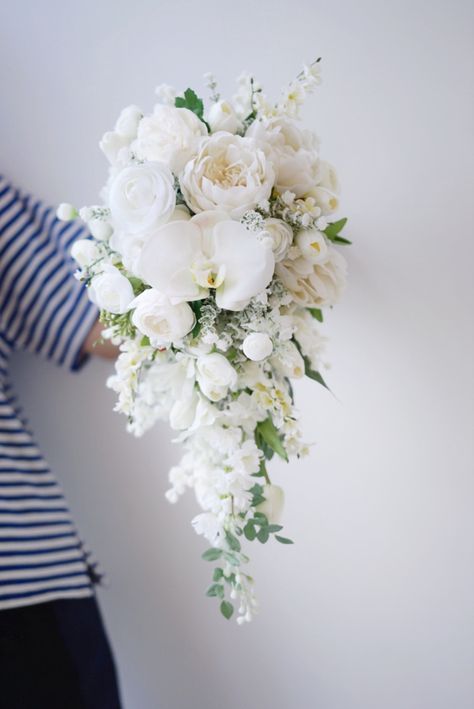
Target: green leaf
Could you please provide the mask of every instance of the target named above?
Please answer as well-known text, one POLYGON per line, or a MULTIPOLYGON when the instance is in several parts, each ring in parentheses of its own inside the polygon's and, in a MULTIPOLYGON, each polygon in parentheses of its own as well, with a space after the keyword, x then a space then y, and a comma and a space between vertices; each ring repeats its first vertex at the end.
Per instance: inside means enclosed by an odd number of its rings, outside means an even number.
POLYGON ((214 569, 213 576, 213 581, 217 582, 218 581, 223 577, 223 569, 218 567, 214 569))
POLYGON ((257 534, 257 538, 261 543, 265 543, 267 542, 269 538, 269 534, 268 529, 267 527, 262 527, 257 534))
POLYGON ((258 511, 254 513, 254 518, 253 522, 258 524, 261 525, 268 525, 268 520, 265 514, 258 511))
POLYGON ((301 355, 303 359, 305 367, 305 375, 324 386, 328 391, 331 391, 320 373, 312 369, 309 359, 306 355, 303 354, 301 347, 297 340, 293 337, 293 341, 301 355))
POLYGON ((254 525, 249 521, 244 527, 244 533, 245 537, 250 541, 253 541, 256 537, 256 531, 254 525))
POLYGON ((214 548, 210 548, 203 553, 202 556, 203 559, 209 561, 214 561, 218 559, 222 556, 223 552, 223 550, 222 549, 214 548))
POLYGON ((197 115, 199 119, 205 122, 203 118, 204 110, 204 105, 202 99, 198 97, 196 93, 189 87, 184 93, 184 97, 175 97, 175 106, 178 108, 186 108, 191 111, 197 115))
POLYGON ((343 245, 352 245, 352 242, 349 240, 342 237, 337 236, 332 239, 331 238, 332 243, 343 245))
POLYGON ((142 347, 146 347, 151 345, 150 340, 148 336, 143 336, 140 342, 140 346, 142 347))
POLYGON ((290 539, 282 536, 276 535, 275 534, 275 539, 281 543, 284 544, 291 544, 295 543, 290 539))
POLYGON ((191 333, 191 335, 194 339, 199 333, 201 328, 200 319, 201 311, 202 307, 202 303, 201 299, 196 301, 189 302, 189 304, 193 311, 196 319, 195 324, 191 333))
POLYGON ((223 598, 224 596, 224 587, 223 585, 218 583, 213 583, 209 588, 206 593, 206 596, 210 597, 214 597, 219 596, 217 597, 223 598))
POLYGON ((224 559, 234 566, 239 566, 240 564, 240 560, 238 556, 232 552, 224 552, 223 555, 224 559))
POLYGON ((323 321, 323 314, 321 310, 317 308, 308 308, 309 313, 318 321, 322 323, 323 321))
POLYGON ((272 524, 271 524, 266 527, 266 528, 269 533, 274 533, 279 531, 284 528, 283 527, 282 525, 272 524))
POLYGON ((347 222, 347 218, 343 218, 339 220, 331 223, 323 230, 325 235, 331 240, 339 234, 342 230, 347 222))
POLYGON ((225 532, 225 537, 230 549, 234 551, 240 551, 241 547, 239 540, 232 534, 228 531, 225 532))
POLYGON ((131 285, 134 292, 134 295, 138 295, 146 289, 145 285, 141 279, 134 276, 129 276, 128 279, 131 285))
POLYGON ((220 610, 222 614, 226 619, 230 619, 233 613, 234 609, 233 604, 228 601, 224 600, 223 600, 220 605, 220 610))
POLYGON ((288 456, 283 444, 282 439, 270 416, 264 421, 257 423, 256 431, 263 441, 276 453, 288 463, 288 456))

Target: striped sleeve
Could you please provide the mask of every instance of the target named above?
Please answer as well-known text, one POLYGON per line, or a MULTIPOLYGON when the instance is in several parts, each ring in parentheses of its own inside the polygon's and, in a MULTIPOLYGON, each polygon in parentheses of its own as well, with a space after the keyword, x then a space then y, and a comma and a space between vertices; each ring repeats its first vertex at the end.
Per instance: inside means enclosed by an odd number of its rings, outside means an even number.
POLYGON ((12 186, 0 176, 0 316, 2 320, 2 329, 12 348, 25 350, 39 354, 61 366, 74 370, 84 362, 81 352, 85 340, 98 316, 97 308, 89 301, 86 290, 73 276, 75 266, 70 254, 70 248, 76 239, 88 235, 83 227, 73 222, 62 223, 56 218, 54 209, 46 206, 12 186))

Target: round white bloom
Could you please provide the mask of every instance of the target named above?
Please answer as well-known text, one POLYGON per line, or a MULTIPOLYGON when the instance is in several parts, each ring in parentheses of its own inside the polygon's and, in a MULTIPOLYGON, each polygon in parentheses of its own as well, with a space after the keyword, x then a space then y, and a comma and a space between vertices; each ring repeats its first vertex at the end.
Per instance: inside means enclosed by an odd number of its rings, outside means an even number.
POLYGON ((76 208, 72 205, 68 203, 61 203, 58 207, 56 211, 56 215, 59 220, 65 221, 69 221, 75 219, 78 215, 76 208))
POLYGON ((210 288, 215 289, 217 307, 229 310, 242 310, 251 298, 263 291, 271 280, 274 270, 274 261, 270 239, 261 239, 246 229, 244 225, 229 218, 227 214, 216 211, 208 211, 194 216, 188 221, 173 221, 166 224, 152 234, 144 245, 137 264, 138 271, 146 282, 175 301, 191 301, 207 297, 210 288))
POLYGON ((319 181, 321 176, 320 160, 318 156, 319 144, 316 135, 310 131, 299 127, 295 121, 282 117, 257 120, 250 125, 246 135, 253 137, 262 148, 273 164, 275 172, 275 188, 281 195, 286 191, 293 193, 297 198, 306 196, 319 181))
POLYGON ((213 103, 208 113, 207 121, 213 133, 220 131, 225 131, 234 134, 242 130, 243 124, 237 116, 233 107, 228 101, 223 100, 219 100, 213 103))
POLYGON ((244 353, 247 358, 253 361, 260 361, 270 356, 273 350, 273 344, 271 338, 265 333, 259 333, 255 332, 246 336, 243 342, 242 347, 244 353))
POLYGON ((101 309, 114 314, 120 314, 125 313, 134 297, 132 286, 126 277, 115 267, 107 264, 101 274, 93 277, 89 289, 90 299, 101 309))
POLYGON ((109 222, 103 219, 95 218, 87 222, 87 226, 92 236, 96 239, 102 241, 106 241, 111 235, 113 230, 109 222))
POLYGON ((271 484, 264 485, 263 494, 265 500, 255 508, 256 510, 266 515, 270 524, 278 524, 281 520, 284 503, 284 490, 279 486, 271 484))
MULTIPOLYGON (((326 258, 322 263, 314 263, 300 254, 293 259, 287 258, 276 265, 276 273, 282 282, 292 295, 296 303, 306 307, 314 307, 318 308, 335 304, 339 300, 345 286, 347 267, 345 258, 333 248, 328 247, 326 258)), ((298 247, 294 248, 300 253, 298 247)))
POLYGON ((99 144, 100 148, 112 165, 119 161, 123 150, 128 148, 130 140, 127 137, 114 131, 108 131, 103 136, 99 144))
POLYGON ((323 233, 316 229, 309 230, 302 230, 296 235, 295 242, 299 248, 303 256, 314 263, 323 263, 327 260, 328 254, 328 246, 327 241, 323 233))
POLYGON ((201 140, 197 156, 187 164, 180 179, 181 188, 186 201, 194 212, 219 209, 225 211, 234 219, 239 219, 246 211, 254 209, 261 202, 269 198, 273 187, 274 175, 272 165, 266 158, 264 153, 252 139, 233 135, 227 132, 221 131, 201 140))
POLYGON ((201 356, 197 361, 197 379, 201 390, 205 396, 212 401, 218 401, 226 395, 229 389, 235 387, 237 380, 237 373, 226 357, 218 353, 212 353, 201 356))
POLYGON ((196 154, 199 139, 208 133, 204 123, 192 112, 185 108, 177 108, 173 106, 159 104, 155 107, 153 115, 143 118, 138 126, 137 138, 132 147, 140 159, 165 163, 175 174, 179 174, 187 162, 196 154))
POLYGON ((130 141, 136 137, 138 125, 143 116, 143 113, 140 108, 135 105, 130 105, 122 110, 115 125, 115 132, 125 137, 130 141))
POLYGON ((152 288, 144 291, 130 303, 129 309, 133 309, 132 322, 142 334, 148 336, 152 345, 158 348, 180 340, 191 331, 195 323, 195 317, 193 311, 187 303, 172 304, 166 296, 152 288))
POLYGON ((285 377, 292 378, 302 378, 305 374, 305 364, 303 358, 294 343, 288 341, 279 344, 278 351, 272 361, 277 371, 285 377))
POLYGON ((279 262, 285 257, 290 246, 293 240, 293 232, 290 226, 280 219, 274 218, 267 218, 265 221, 265 231, 268 232, 272 240, 272 248, 275 260, 275 262, 279 262))
POLYGON ((109 192, 109 204, 114 221, 122 229, 130 233, 146 232, 163 224, 169 219, 175 207, 176 199, 173 175, 165 165, 158 163, 149 163, 127 167, 120 171, 112 182, 109 192))
POLYGON ((91 239, 80 239, 75 241, 71 249, 71 255, 81 268, 87 267, 92 263, 99 258, 99 251, 96 244, 91 239))

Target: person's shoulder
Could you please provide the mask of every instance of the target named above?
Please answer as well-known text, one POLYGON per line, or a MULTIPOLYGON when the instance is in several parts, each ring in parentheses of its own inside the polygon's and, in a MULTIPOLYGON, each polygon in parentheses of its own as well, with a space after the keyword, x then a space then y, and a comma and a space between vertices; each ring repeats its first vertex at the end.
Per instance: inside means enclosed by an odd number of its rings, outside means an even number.
POLYGON ((11 242, 26 232, 28 225, 37 220, 38 216, 44 212, 45 208, 42 202, 26 191, 18 187, 4 175, 0 173, 0 249, 2 244, 5 246, 5 242, 11 242))

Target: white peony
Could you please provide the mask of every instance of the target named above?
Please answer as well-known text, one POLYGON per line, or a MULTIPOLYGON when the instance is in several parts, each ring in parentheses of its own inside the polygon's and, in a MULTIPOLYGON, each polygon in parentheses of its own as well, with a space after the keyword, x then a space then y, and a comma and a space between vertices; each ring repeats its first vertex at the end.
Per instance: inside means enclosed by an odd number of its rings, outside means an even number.
POLYGON ((145 232, 159 226, 167 221, 175 208, 176 197, 172 173, 165 165, 158 163, 148 163, 140 165, 129 166, 120 171, 112 181, 109 192, 109 205, 113 219, 119 228, 130 233, 145 232))
POLYGON ((200 357, 197 361, 197 380, 201 390, 206 397, 212 401, 218 401, 226 395, 229 389, 235 387, 237 382, 237 372, 226 358, 222 355, 218 353, 211 353, 200 357))
POLYGON ((121 314, 125 313, 134 297, 133 289, 128 279, 114 266, 106 264, 101 274, 93 277, 89 287, 89 294, 90 298, 100 309, 115 314, 121 314))
POLYGON ((100 253, 96 244, 90 239, 80 239, 75 241, 71 249, 71 255, 81 268, 89 267, 90 265, 100 257, 100 253))
POLYGON ((262 148, 273 165, 275 172, 275 188, 281 194, 287 191, 293 194, 298 198, 308 195, 321 178, 320 160, 318 155, 319 143, 315 134, 308 130, 300 128, 295 121, 287 118, 278 117, 274 118, 256 120, 250 125, 246 135, 253 137, 262 148))
POLYGON ((175 305, 170 302, 168 298, 152 288, 144 291, 130 303, 129 309, 133 309, 132 322, 142 334, 148 337, 152 346, 158 348, 167 346, 182 339, 195 325, 195 316, 189 305, 184 302, 175 305))
POLYGON ((194 212, 217 209, 225 211, 235 219, 239 219, 246 211, 254 209, 258 204, 268 199, 272 190, 274 179, 273 167, 259 147, 252 139, 233 135, 227 132, 221 131, 201 140, 197 156, 186 165, 180 179, 181 188, 186 201, 194 212))
POLYGON ((267 358, 273 352, 273 344, 271 339, 268 334, 255 332, 246 336, 243 342, 242 347, 244 353, 247 358, 253 361, 260 361, 267 358))
POLYGON ((137 265, 140 275, 151 285, 175 301, 190 301, 205 298, 211 289, 215 289, 217 306, 229 310, 242 310, 252 297, 264 290, 273 276, 274 262, 270 239, 261 239, 238 222, 229 219, 227 214, 211 210, 197 215, 188 221, 173 221, 163 226, 151 235, 142 249, 137 265))
POLYGON ((265 224, 264 228, 266 232, 268 232, 272 240, 272 248, 275 260, 275 262, 279 262, 285 257, 290 246, 293 240, 293 232, 290 226, 280 219, 274 218, 266 218, 264 224, 265 224))
POLYGON ((139 124, 137 138, 132 147, 139 159, 164 163, 176 174, 180 174, 185 164, 196 154, 199 139, 208 133, 204 123, 190 110, 169 105, 159 104, 155 106, 153 115, 143 118, 139 124))
POLYGON ((226 131, 233 134, 237 133, 243 129, 243 122, 238 118, 234 109, 228 101, 221 100, 214 102, 208 112, 207 121, 213 133, 220 131, 226 131))
MULTIPOLYGON (((287 258, 276 265, 276 274, 293 296, 295 302, 305 307, 314 307, 318 308, 335 304, 340 298, 345 287, 347 267, 345 258, 333 248, 328 247, 325 260, 320 263, 314 263, 302 255, 298 255, 294 258, 287 258)), ((299 249, 295 247, 298 254, 299 249)))

